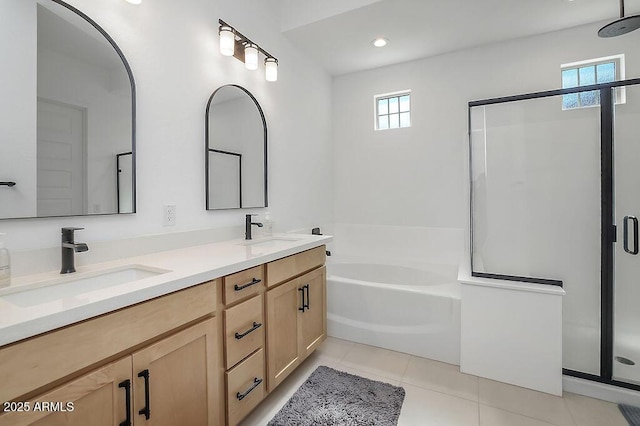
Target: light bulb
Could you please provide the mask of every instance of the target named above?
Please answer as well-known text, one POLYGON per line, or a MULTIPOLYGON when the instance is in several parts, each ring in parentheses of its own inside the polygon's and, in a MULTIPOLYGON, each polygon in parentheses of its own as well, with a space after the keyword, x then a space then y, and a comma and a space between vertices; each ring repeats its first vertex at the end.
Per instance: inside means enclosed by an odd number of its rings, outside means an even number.
POLYGON ((245 47, 244 54, 245 52, 245 65, 246 69, 251 70, 256 70, 258 67, 258 50, 256 45, 248 43, 245 47))
POLYGON ((382 37, 378 38, 377 38, 371 42, 376 47, 383 47, 387 45, 388 41, 388 39, 382 37))
POLYGON ((277 81, 278 63, 277 59, 271 57, 265 58, 265 77, 266 81, 273 82, 277 81))
POLYGON ((225 56, 234 56, 235 41, 235 37, 232 28, 225 26, 221 26, 219 30, 220 42, 220 53, 225 56))

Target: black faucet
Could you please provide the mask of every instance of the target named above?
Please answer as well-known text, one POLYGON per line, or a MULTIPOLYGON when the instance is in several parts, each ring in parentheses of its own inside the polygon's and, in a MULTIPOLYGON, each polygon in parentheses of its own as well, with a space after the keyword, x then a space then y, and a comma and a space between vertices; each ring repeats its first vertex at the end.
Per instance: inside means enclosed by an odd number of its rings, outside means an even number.
POLYGON ((263 227, 263 224, 258 222, 252 222, 251 217, 253 216, 257 216, 254 214, 246 214, 245 219, 245 239, 247 240, 251 240, 252 238, 252 225, 255 225, 259 227, 263 227))
POLYGON ((74 258, 74 252, 83 252, 88 251, 88 246, 84 243, 78 243, 74 241, 74 231, 83 229, 85 228, 69 227, 61 228, 61 269, 60 273, 64 274, 76 272, 74 258))

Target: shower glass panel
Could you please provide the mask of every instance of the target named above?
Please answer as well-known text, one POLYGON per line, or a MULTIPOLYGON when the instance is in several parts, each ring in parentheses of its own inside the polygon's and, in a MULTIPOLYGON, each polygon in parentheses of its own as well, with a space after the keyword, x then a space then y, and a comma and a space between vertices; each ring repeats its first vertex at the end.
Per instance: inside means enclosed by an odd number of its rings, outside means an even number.
POLYGON ((614 213, 617 230, 617 240, 614 253, 614 306, 613 379, 629 383, 640 384, 640 257, 638 253, 638 222, 640 216, 640 137, 640 85, 626 87, 626 103, 614 105, 614 197, 615 202, 614 213))
POLYGON ((474 106, 470 108, 470 128, 472 235, 472 275, 548 284, 563 285, 566 292, 563 303, 563 368, 594 374, 600 374, 601 187, 600 160, 600 108, 580 108, 563 111, 563 97, 559 95, 474 106))

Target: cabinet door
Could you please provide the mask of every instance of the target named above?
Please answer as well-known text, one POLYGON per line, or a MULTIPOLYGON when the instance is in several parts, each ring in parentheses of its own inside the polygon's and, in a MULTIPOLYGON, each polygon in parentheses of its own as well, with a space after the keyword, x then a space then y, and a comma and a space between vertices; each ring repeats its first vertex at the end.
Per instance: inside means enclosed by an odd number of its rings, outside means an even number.
POLYGON ((305 299, 306 303, 304 311, 300 311, 299 316, 299 341, 300 345, 299 352, 301 358, 305 358, 316 349, 316 347, 326 339, 326 268, 322 267, 307 274, 302 277, 302 286, 305 293, 305 299))
POLYGON ((268 388, 270 392, 299 364, 299 350, 297 320, 299 311, 302 307, 302 292, 298 280, 293 280, 267 291, 267 314, 268 388))
POLYGON ((139 425, 213 425, 217 423, 217 386, 218 362, 217 358, 216 325, 215 319, 211 318, 164 339, 133 354, 134 424, 139 425))
POLYGON ((125 382, 131 378, 131 357, 126 357, 61 386, 48 393, 44 394, 29 401, 29 412, 10 412, 0 415, 0 425, 20 426, 25 425, 46 426, 118 426, 127 419, 125 382), (118 387, 122 383, 124 387, 118 387))

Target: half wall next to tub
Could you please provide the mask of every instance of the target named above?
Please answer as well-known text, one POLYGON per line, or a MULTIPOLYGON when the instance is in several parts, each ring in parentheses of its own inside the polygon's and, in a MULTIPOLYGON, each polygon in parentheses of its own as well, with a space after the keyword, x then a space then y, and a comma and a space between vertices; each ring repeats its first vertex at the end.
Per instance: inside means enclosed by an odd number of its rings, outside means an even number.
POLYGON ((336 337, 459 365, 460 347, 460 287, 457 281, 458 268, 462 257, 464 245, 463 229, 452 229, 338 224, 334 230, 333 254, 328 263, 327 295, 328 315, 328 334, 336 337))

